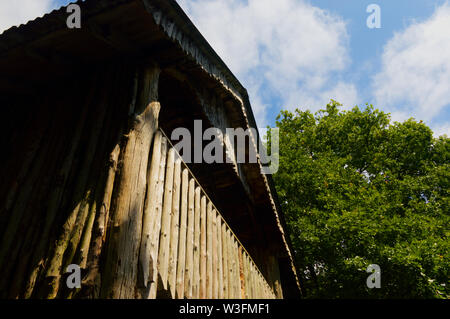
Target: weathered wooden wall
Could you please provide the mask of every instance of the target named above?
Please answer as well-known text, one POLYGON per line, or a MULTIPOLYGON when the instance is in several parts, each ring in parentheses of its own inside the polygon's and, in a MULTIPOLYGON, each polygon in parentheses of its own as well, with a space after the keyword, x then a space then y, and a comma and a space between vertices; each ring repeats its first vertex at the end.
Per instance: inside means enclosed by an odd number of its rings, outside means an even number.
MULTIPOLYGON (((155 220, 149 224, 157 224, 152 234, 160 233, 159 251, 156 245, 149 249, 150 271, 153 275, 153 280, 148 283, 149 293, 146 297, 155 298, 158 293, 175 298, 199 298, 216 299, 231 298, 235 299, 246 298, 275 298, 275 294, 251 258, 188 168, 162 132, 158 131, 155 138, 151 166, 151 175, 159 176, 160 180, 148 189, 150 194, 159 194, 159 198, 151 208, 159 213, 151 215, 155 220)), ((141 257, 145 255, 142 250, 147 237, 144 233, 141 245, 141 257)), ((149 264, 147 260, 142 260, 142 268, 149 264)))
POLYGON ((24 96, 23 100, 9 99, 10 118, 2 118, 2 131, 7 137, 3 142, 9 158, 1 170, 2 181, 0 217, 1 221, 0 271, 5 277, 0 283, 0 296, 12 298, 70 297, 73 292, 65 289, 64 273, 68 264, 78 264, 90 272, 90 278, 96 278, 100 265, 100 252, 104 251, 105 235, 111 215, 111 202, 116 192, 115 181, 121 170, 118 159, 122 146, 126 145, 123 133, 128 132, 128 122, 135 70, 131 67, 119 64, 97 67, 94 71, 87 71, 79 79, 76 74, 64 83, 53 83, 38 96, 24 96))
POLYGON ((0 272, 4 280, 0 281, 0 297, 7 298, 155 298, 160 297, 183 298, 274 298, 273 283, 269 284, 222 216, 162 132, 157 129, 160 106, 158 95, 159 68, 153 65, 131 65, 116 63, 97 68, 86 76, 61 84, 30 101, 8 100, 10 121, 2 120, 2 142, 10 156, 1 168, 0 253, 0 272), (66 267, 71 264, 79 264, 83 271, 82 289, 71 290, 66 287, 66 267))

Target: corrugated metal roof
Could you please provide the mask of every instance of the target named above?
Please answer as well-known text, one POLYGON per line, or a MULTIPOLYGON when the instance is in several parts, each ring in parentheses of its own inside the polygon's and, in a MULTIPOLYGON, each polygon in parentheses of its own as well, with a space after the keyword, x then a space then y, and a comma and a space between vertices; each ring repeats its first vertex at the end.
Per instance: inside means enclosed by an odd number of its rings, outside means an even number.
POLYGON ((40 20, 45 19, 49 16, 60 13, 61 11, 65 12, 67 7, 71 4, 78 4, 83 1, 81 0, 77 1, 75 1, 71 2, 65 6, 62 6, 49 12, 42 15, 19 25, 16 25, 9 28, 0 33, 0 38, 5 34, 10 32, 14 32, 15 30, 20 29, 28 24, 39 23, 40 20))
POLYGON ((67 28, 66 22, 67 16, 68 18, 67 7, 71 4, 76 4, 80 6, 83 13, 83 18, 86 19, 104 10, 110 9, 124 3, 134 1, 136 0, 78 0, 68 4, 27 22, 18 26, 14 26, 4 31, 0 35, 0 53, 14 48, 23 44, 34 40, 56 31, 67 28))

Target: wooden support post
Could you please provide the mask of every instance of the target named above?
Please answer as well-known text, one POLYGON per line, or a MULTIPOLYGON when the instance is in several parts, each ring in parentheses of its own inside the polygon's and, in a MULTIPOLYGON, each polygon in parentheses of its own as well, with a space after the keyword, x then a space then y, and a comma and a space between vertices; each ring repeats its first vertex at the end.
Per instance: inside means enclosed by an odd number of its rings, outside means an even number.
MULTIPOLYGON (((143 226, 141 241, 139 260, 139 267, 140 273, 138 285, 140 288, 141 298, 150 298, 150 294, 151 286, 155 286, 156 281, 157 263, 157 248, 159 245, 159 231, 162 208, 162 198, 164 182, 167 147, 167 142, 160 131, 156 131, 151 164, 148 174, 147 196, 144 209, 143 226)), ((156 297, 156 286, 154 292, 152 298, 156 297)))
POLYGON ((130 128, 125 136, 126 141, 124 147, 121 170, 114 196, 116 196, 114 211, 112 215, 114 228, 110 234, 106 264, 107 281, 102 288, 104 296, 110 298, 136 298, 137 273, 139 253, 142 234, 142 226, 144 206, 147 183, 147 170, 150 148, 154 133, 157 129, 160 106, 158 99, 158 83, 160 71, 158 67, 148 67, 141 73, 138 89, 138 96, 133 115, 133 119, 130 128))

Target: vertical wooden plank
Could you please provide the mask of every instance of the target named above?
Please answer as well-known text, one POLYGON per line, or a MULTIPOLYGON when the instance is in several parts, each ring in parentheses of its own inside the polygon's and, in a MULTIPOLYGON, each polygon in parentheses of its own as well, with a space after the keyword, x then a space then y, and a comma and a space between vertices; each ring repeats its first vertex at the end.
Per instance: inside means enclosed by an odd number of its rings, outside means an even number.
POLYGON ((258 298, 257 285, 256 268, 256 266, 253 262, 253 270, 252 274, 253 280, 254 298, 256 299, 258 298))
POLYGON ((188 170, 185 168, 182 173, 181 194, 180 224, 179 243, 178 255, 177 274, 176 278, 177 282, 177 288, 176 290, 177 294, 176 298, 180 299, 184 299, 184 283, 186 264, 186 248, 187 244, 186 240, 187 234, 187 217, 188 203, 189 181, 189 177, 188 170))
POLYGON ((259 299, 258 286, 258 274, 255 270, 254 274, 255 278, 255 298, 258 299, 259 299))
POLYGON ((211 203, 211 207, 212 213, 211 211, 212 219, 212 273, 213 271, 212 277, 213 275, 212 282, 212 298, 214 299, 218 299, 218 274, 219 270, 218 263, 218 251, 217 228, 217 224, 218 216, 216 210, 212 209, 212 205, 211 203))
POLYGON ((264 299, 269 299, 268 292, 268 287, 266 282, 264 282, 264 299))
POLYGON ((172 299, 176 299, 176 278, 177 272, 178 250, 179 239, 180 221, 180 204, 181 182, 181 158, 177 156, 175 163, 173 184, 172 205, 172 218, 171 223, 169 259, 168 279, 169 287, 171 294, 172 299))
POLYGON ((185 272, 184 293, 185 297, 190 299, 193 298, 193 285, 194 263, 194 242, 195 220, 195 182, 192 177, 189 182, 188 207, 188 224, 186 240, 187 241, 186 248, 186 267, 185 272))
POLYGON ((250 261, 248 255, 246 257, 247 268, 246 279, 247 283, 247 287, 248 299, 252 299, 251 290, 251 285, 250 276, 251 268, 250 261))
POLYGON ((275 294, 276 298, 280 298, 281 299, 283 298, 283 294, 281 286, 280 273, 278 261, 276 255, 272 254, 269 254, 268 259, 268 261, 270 272, 271 283, 272 289, 275 294))
POLYGON ((168 154, 165 185, 164 192, 164 196, 162 216, 161 225, 161 231, 158 262, 158 269, 159 279, 162 285, 159 289, 167 290, 168 270, 169 259, 170 237, 170 232, 172 208, 173 181, 174 171, 174 164, 175 150, 172 148, 170 148, 168 154))
POLYGON ((246 252, 244 255, 245 274, 245 279, 246 295, 246 299, 250 299, 250 295, 249 278, 249 265, 248 256, 246 252))
POLYGON ((221 233, 222 239, 222 254, 223 276, 223 296, 224 300, 229 298, 228 279, 229 274, 228 261, 227 263, 228 257, 228 251, 227 230, 227 226, 224 222, 222 225, 221 233))
POLYGON ((260 297, 260 281, 261 283, 260 275, 257 269, 255 273, 256 281, 256 291, 257 295, 256 298, 259 299, 260 297))
POLYGON ((265 288, 264 285, 264 281, 261 275, 260 278, 260 299, 265 299, 264 288, 265 288))
POLYGON ((139 260, 139 279, 140 283, 139 286, 143 288, 141 295, 142 299, 148 297, 147 292, 152 279, 150 275, 151 261, 151 250, 152 228, 156 213, 156 207, 154 204, 157 200, 158 191, 159 173, 161 162, 162 133, 158 130, 155 134, 152 157, 147 187, 147 195, 144 209, 143 224, 139 260))
POLYGON ((234 236, 231 232, 230 241, 230 257, 232 268, 232 272, 233 274, 231 278, 232 280, 232 287, 233 293, 232 291, 233 297, 233 299, 238 299, 239 296, 235 293, 237 292, 236 280, 239 275, 236 271, 236 269, 235 248, 234 236))
POLYGON ((239 245, 238 251, 239 259, 239 270, 241 286, 241 299, 246 299, 246 295, 245 291, 246 287, 245 282, 245 270, 243 254, 243 250, 241 246, 239 245))
POLYGON ((212 300, 213 296, 213 273, 212 252, 213 236, 212 219, 213 221, 212 214, 212 204, 208 202, 207 209, 207 274, 206 278, 207 298, 212 300))
POLYGON ((208 232, 207 225, 208 216, 207 215, 206 200, 205 196, 202 196, 200 205, 201 205, 200 212, 201 210, 200 243, 200 298, 203 299, 207 298, 207 236, 208 232))
POLYGON ((262 299, 267 299, 266 292, 267 294, 265 283, 263 280, 262 285, 262 299))
POLYGON ((248 290, 247 279, 247 272, 246 257, 246 253, 244 249, 243 248, 241 254, 242 258, 242 262, 243 278, 244 295, 244 299, 248 299, 248 295, 247 290, 248 290))
POLYGON ((256 299, 258 298, 257 285, 256 265, 253 262, 253 275, 252 273, 253 280, 254 298, 256 299))
POLYGON ((235 298, 241 299, 242 298, 241 287, 241 276, 240 271, 239 252, 239 244, 236 238, 233 235, 234 248, 233 252, 233 256, 235 261, 235 286, 236 284, 235 298))
POLYGON ((235 279, 235 267, 234 263, 235 261, 233 257, 233 245, 232 234, 228 228, 227 233, 227 240, 228 252, 227 259, 229 271, 228 285, 229 289, 229 295, 230 299, 234 299, 236 298, 235 294, 236 290, 235 279))
POLYGON ((201 204, 201 191, 200 187, 196 187, 195 192, 195 199, 194 212, 195 216, 194 233, 194 260, 193 265, 194 269, 193 278, 193 299, 199 299, 200 293, 199 295, 200 289, 200 237, 201 231, 200 226, 201 204))
POLYGON ((217 277, 218 283, 218 298, 220 299, 224 299, 223 270, 222 248, 222 219, 220 215, 221 214, 217 214, 217 253, 218 279, 217 277))
POLYGON ((249 273, 250 289, 251 299, 255 299, 254 281, 254 270, 253 263, 250 259, 250 275, 249 273))
POLYGON ((262 276, 260 272, 257 273, 258 283, 258 298, 262 298, 262 280, 263 282, 262 276))
POLYGON ((266 281, 264 276, 262 274, 261 277, 262 280, 261 285, 261 290, 262 298, 265 299, 266 299, 266 290, 265 292, 266 286, 266 281))
POLYGON ((267 292, 268 292, 267 289, 267 283, 265 277, 263 277, 263 297, 264 299, 268 299, 267 292))
POLYGON ((266 294, 266 290, 265 281, 262 281, 261 288, 261 292, 262 296, 261 299, 267 299, 266 294))
POLYGON ((150 258, 151 262, 150 267, 149 279, 151 279, 148 298, 155 299, 157 291, 157 270, 158 252, 160 235, 161 223, 162 207, 166 169, 167 149, 167 139, 163 136, 161 143, 161 154, 158 180, 156 188, 156 201, 149 203, 151 210, 151 215, 154 218, 151 220, 150 241, 150 258))

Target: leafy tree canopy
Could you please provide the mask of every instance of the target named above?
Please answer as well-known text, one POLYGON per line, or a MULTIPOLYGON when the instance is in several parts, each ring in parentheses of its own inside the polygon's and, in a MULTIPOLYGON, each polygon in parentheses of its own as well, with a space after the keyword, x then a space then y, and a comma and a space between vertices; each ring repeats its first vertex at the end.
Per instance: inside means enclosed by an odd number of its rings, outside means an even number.
POLYGON ((350 111, 341 111, 338 103, 332 100, 325 109, 314 114, 296 109, 294 113, 283 110, 277 118, 277 126, 280 130, 280 168, 274 178, 278 194, 290 232, 300 278, 307 297, 314 298, 450 298, 450 216, 449 186, 450 178, 450 142, 448 137, 433 138, 433 131, 423 123, 411 119, 401 123, 391 123, 389 114, 377 110, 368 104, 363 111, 356 107, 350 111), (369 289, 366 284, 367 268, 371 263, 381 266, 381 289, 369 289))

